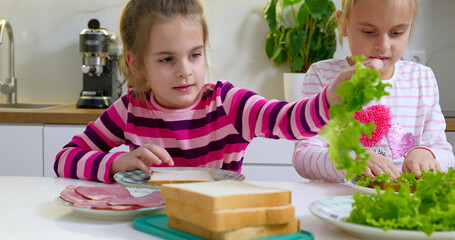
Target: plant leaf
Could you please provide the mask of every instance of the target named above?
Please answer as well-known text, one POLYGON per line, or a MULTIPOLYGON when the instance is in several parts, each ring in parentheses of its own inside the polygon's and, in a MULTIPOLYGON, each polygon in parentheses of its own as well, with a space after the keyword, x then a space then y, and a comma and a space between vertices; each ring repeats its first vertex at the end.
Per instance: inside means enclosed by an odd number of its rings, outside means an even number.
POLYGON ((288 47, 289 51, 288 51, 290 55, 295 56, 297 56, 303 46, 302 35, 298 34, 296 30, 294 29, 290 29, 292 30, 289 30, 286 36, 286 43, 288 47))
POLYGON ((286 52, 282 47, 278 47, 274 53, 273 57, 272 58, 274 61, 276 66, 278 66, 280 65, 287 60, 287 56, 286 52))
POLYGON ((267 35, 265 47, 267 57, 270 59, 272 59, 274 47, 275 37, 274 38, 274 34, 272 31, 267 35))
POLYGON ((304 65, 304 61, 303 61, 299 58, 295 58, 293 62, 292 63, 292 71, 295 72, 301 72, 304 65))
POLYGON ((269 27, 272 31, 276 29, 277 28, 276 13, 276 8, 277 0, 270 0, 264 9, 264 15, 269 27))
POLYGON ((303 1, 304 0, 284 0, 283 4, 283 8, 284 8, 291 5, 295 5, 303 1))
POLYGON ((307 4, 303 4, 300 8, 297 17, 297 21, 299 23, 295 25, 299 26, 303 31, 305 30, 303 30, 307 20, 307 16, 309 15, 309 10, 307 4))
POLYGON ((306 5, 307 4, 310 11, 311 16, 315 19, 318 19, 321 15, 327 6, 328 4, 328 0, 305 0, 306 5))
POLYGON ((275 7, 275 12, 276 24, 276 28, 282 27, 281 26, 283 22, 283 15, 282 17, 284 7, 283 4, 284 4, 283 0, 275 0, 277 1, 275 7))

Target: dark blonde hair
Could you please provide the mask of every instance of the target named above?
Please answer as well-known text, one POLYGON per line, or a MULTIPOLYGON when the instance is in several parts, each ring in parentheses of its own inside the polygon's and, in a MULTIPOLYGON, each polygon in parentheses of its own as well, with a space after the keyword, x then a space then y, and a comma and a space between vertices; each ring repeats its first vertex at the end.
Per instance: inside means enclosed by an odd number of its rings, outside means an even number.
MULTIPOLYGON (((341 9, 342 15, 338 25, 338 30, 340 38, 340 43, 342 42, 341 31, 345 28, 350 16, 354 6, 356 0, 342 0, 341 3, 341 9)), ((410 33, 411 32, 412 34, 413 28, 417 19, 418 13, 418 0, 408 0, 411 10, 412 8, 413 14, 410 33)), ((335 11, 331 18, 331 20, 337 21, 336 14, 336 12, 335 11)))
POLYGON ((204 45, 206 45, 208 34, 207 26, 203 11, 203 8, 199 0, 129 0, 126 4, 123 10, 120 21, 120 33, 123 44, 123 54, 120 60, 120 65, 125 78, 127 81, 128 88, 132 88, 132 95, 145 101, 150 89, 145 78, 136 78, 128 65, 125 56, 127 51, 134 53, 136 57, 136 64, 134 67, 139 71, 144 70, 144 61, 146 53, 148 49, 150 31, 154 24, 170 21, 179 16, 194 18, 201 23, 203 32, 203 39, 204 45))

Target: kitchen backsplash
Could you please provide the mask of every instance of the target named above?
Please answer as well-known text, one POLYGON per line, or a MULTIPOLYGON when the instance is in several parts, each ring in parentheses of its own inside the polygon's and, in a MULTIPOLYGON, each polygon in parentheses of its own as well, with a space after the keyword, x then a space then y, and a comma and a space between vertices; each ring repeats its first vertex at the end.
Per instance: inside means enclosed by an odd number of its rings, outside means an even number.
MULTIPOLYGON (((96 18, 111 32, 118 36, 118 27, 119 17, 126 0, 80 0, 76 1, 64 0, 1 0, 0 9, 0 19, 7 19, 13 27, 15 47, 15 71, 18 82, 18 102, 75 103, 82 88, 81 57, 79 51, 79 34, 91 18, 96 18)), ((263 16, 263 9, 268 0, 205 0, 206 13, 209 26, 209 42, 208 57, 210 69, 209 80, 225 79, 240 87, 244 87, 255 91, 268 98, 283 99, 282 73, 288 70, 287 66, 275 67, 265 54, 264 45, 268 29, 263 16)), ((455 110, 455 83, 453 73, 455 54, 455 0, 420 0, 420 14, 411 43, 411 50, 425 50, 425 64, 432 68, 438 80, 441 96, 441 104, 444 110, 455 110)), ((3 37, 4 44, 0 45, 0 82, 8 77, 8 53, 7 36, 3 37)), ((335 57, 343 57, 348 54, 347 41, 337 51, 335 57)), ((6 96, 0 95, 0 102, 5 102, 6 96)), ((335 4, 340 7, 340 0, 336 0, 335 4)))

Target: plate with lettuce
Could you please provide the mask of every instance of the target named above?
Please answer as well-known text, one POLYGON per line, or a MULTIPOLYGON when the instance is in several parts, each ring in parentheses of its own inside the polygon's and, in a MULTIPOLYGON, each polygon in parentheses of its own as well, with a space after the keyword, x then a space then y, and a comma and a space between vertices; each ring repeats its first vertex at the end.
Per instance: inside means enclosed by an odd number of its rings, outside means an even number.
POLYGON ((368 178, 363 175, 356 177, 346 181, 349 186, 361 192, 369 194, 376 194, 377 192, 376 187, 378 187, 382 193, 387 188, 392 188, 396 192, 400 191, 399 190, 402 183, 410 187, 411 194, 416 190, 416 186, 418 182, 422 178, 416 178, 416 173, 402 173, 395 181, 390 177, 390 173, 382 174, 373 178, 368 178))
MULTIPOLYGON (((353 196, 334 198, 313 202, 309 207, 313 214, 353 235, 369 239, 455 239, 455 171, 449 168, 447 173, 431 170, 423 173, 419 180, 415 180, 415 191, 411 195, 411 184, 406 182, 398 183, 399 187, 398 193, 392 187, 381 191, 379 186, 375 187, 376 194, 366 194, 359 191, 353 196)), ((379 79, 380 73, 362 65, 363 56, 356 56, 356 70, 350 81, 346 81, 339 86, 336 91, 341 98, 343 102, 331 106, 329 110, 330 120, 318 134, 325 139, 329 146, 328 152, 337 169, 346 171, 346 179, 351 179, 361 174, 366 169, 369 156, 360 141, 363 134, 370 136, 375 127, 374 123, 363 123, 354 119, 354 113, 362 110, 363 106, 372 101, 388 95, 386 88, 392 86, 379 79), (358 157, 355 159, 350 156, 351 151, 358 157)), ((362 186, 355 184, 356 188, 365 189, 369 184, 362 186)), ((391 179, 386 176, 384 180, 391 179)))
POLYGON ((434 240, 455 239, 455 231, 435 231, 429 236, 422 231, 408 230, 402 230, 390 229, 386 231, 379 227, 376 227, 349 222, 345 221, 349 217, 352 210, 352 204, 354 201, 352 196, 342 196, 338 197, 334 197, 316 201, 310 204, 309 207, 310 212, 319 218, 339 228, 345 232, 351 235, 365 239, 389 239, 412 240, 434 240))
POLYGON ((367 194, 359 192, 352 196, 335 197, 313 202, 309 207, 310 211, 316 216, 332 224, 353 235, 364 238, 371 239, 455 239, 455 171, 452 167, 446 172, 431 170, 422 173, 422 177, 417 181, 415 193, 411 195, 411 187, 401 182, 399 191, 395 192, 392 188, 388 188, 383 191, 376 189, 376 194, 367 194))

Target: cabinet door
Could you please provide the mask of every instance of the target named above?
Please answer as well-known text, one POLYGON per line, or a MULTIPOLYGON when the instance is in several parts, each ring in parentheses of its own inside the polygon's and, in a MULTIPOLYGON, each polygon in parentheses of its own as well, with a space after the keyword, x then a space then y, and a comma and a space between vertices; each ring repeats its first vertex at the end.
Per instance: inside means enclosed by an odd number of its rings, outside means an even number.
MULTIPOLYGON (((44 176, 49 177, 54 177, 56 176, 53 168, 56 155, 75 135, 82 133, 85 129, 87 125, 65 125, 49 124, 45 124, 44 127, 44 137, 43 135, 44 143, 44 176)), ((129 149, 125 146, 121 146, 110 151, 129 151, 129 149)))
POLYGON ((246 180, 271 181, 309 181, 303 178, 297 173, 292 164, 292 159, 294 148, 294 142, 289 140, 281 139, 254 138, 245 151, 245 154, 242 169, 242 174, 245 175, 246 180))
POLYGON ((292 165, 292 159, 294 148, 294 141, 283 139, 272 139, 257 137, 252 140, 245 151, 244 161, 243 164, 279 164, 292 165))
POLYGON ((244 164, 242 167, 242 173, 245 177, 245 180, 250 181, 280 181, 303 182, 309 182, 309 180, 300 176, 292 165, 287 165, 269 164, 265 165, 253 164, 244 164))
POLYGON ((452 146, 454 154, 455 154, 455 132, 451 131, 447 131, 446 134, 447 140, 452 146))
POLYGON ((43 124, 0 124, 0 175, 5 176, 43 176, 43 144, 42 140, 43 132, 43 124))
POLYGON ((44 127, 44 163, 44 177, 54 177, 56 176, 54 172, 53 167, 56 155, 63 147, 65 145, 70 142, 73 136, 82 133, 85 129, 86 125, 58 125, 46 124, 44 127))

